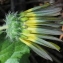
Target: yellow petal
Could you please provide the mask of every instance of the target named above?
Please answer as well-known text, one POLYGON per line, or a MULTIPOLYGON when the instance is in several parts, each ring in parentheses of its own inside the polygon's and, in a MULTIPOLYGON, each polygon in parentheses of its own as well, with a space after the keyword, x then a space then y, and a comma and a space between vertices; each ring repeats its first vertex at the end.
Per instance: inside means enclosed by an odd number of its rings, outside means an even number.
POLYGON ((31 42, 28 42, 28 41, 21 38, 19 38, 21 42, 22 42, 29 46, 31 45, 31 42))

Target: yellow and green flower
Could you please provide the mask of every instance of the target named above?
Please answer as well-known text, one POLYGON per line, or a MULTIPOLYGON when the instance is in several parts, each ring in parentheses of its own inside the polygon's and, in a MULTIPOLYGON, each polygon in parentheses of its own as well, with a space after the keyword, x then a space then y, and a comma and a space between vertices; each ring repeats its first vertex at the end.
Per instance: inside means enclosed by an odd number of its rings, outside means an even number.
POLYGON ((47 51, 43 48, 38 45, 40 45, 54 49, 58 51, 60 50, 60 47, 57 45, 55 43, 46 41, 45 39, 56 40, 57 41, 61 41, 61 40, 53 36, 54 35, 61 35, 62 34, 61 30, 60 32, 58 28, 62 25, 58 24, 55 24, 55 22, 60 21, 60 19, 54 16, 60 15, 61 8, 57 5, 53 6, 55 5, 46 4, 44 5, 35 7, 20 13, 19 14, 15 13, 10 13, 7 15, 6 16, 5 22, 6 22, 5 26, 1 27, 0 29, 6 29, 5 33, 6 32, 7 33, 6 37, 9 38, 13 43, 14 40, 18 41, 19 40, 28 46, 35 52, 40 56, 48 60, 51 60, 52 62, 52 59, 49 55, 47 51))

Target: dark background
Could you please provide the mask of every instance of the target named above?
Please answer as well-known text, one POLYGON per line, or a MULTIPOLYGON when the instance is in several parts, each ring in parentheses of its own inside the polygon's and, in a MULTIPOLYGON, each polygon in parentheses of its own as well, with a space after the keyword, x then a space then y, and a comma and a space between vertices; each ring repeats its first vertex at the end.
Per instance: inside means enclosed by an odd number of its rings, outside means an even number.
MULTIPOLYGON (((11 12, 15 12, 18 11, 18 12, 24 11, 24 10, 34 7, 35 6, 41 5, 43 4, 50 1, 49 0, 0 0, 0 25, 2 25, 4 22, 3 21, 4 18, 5 18, 5 16, 10 10, 11 12)), ((30 59, 29 57, 31 63, 63 63, 62 60, 63 59, 63 43, 60 43, 60 42, 56 42, 57 44, 59 44, 60 47, 61 47, 61 49, 60 52, 57 52, 57 51, 44 47, 45 49, 47 49, 50 53, 53 54, 55 57, 53 58, 54 60, 53 62, 46 60, 38 56, 37 54, 36 54, 33 51, 31 51, 30 59), (56 60, 56 61, 55 61, 56 60)), ((62 3, 63 0, 55 0, 55 4, 62 3)), ((54 42, 54 41, 53 41, 54 42)))

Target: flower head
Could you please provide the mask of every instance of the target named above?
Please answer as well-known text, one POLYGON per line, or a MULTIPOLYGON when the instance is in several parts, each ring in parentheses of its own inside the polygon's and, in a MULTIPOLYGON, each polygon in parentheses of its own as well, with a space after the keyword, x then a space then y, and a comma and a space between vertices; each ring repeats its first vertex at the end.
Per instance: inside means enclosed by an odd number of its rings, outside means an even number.
POLYGON ((6 17, 6 21, 5 19, 6 25, 8 28, 6 29, 7 37, 9 37, 11 41, 12 40, 19 40, 24 43, 28 46, 35 52, 40 56, 44 58, 52 61, 52 59, 49 55, 47 51, 39 46, 40 45, 48 47, 56 50, 59 51, 60 47, 57 45, 51 42, 46 41, 45 39, 47 39, 61 41, 61 40, 51 35, 59 35, 63 33, 57 30, 57 28, 61 25, 55 24, 53 23, 58 20, 60 19, 55 17, 53 17, 58 15, 61 13, 57 13, 61 11, 61 8, 57 7, 56 8, 57 4, 56 6, 51 6, 48 4, 46 5, 35 7, 20 13, 19 15, 16 13, 9 13, 6 17))

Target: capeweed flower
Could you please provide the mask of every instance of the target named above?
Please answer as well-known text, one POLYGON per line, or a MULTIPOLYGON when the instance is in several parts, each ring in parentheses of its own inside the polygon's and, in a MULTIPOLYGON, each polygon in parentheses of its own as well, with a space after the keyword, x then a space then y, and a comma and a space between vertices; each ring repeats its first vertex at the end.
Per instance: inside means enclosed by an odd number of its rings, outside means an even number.
POLYGON ((47 39, 61 41, 61 40, 53 36, 54 35, 59 35, 63 33, 57 30, 57 28, 61 25, 55 24, 53 23, 55 22, 60 19, 56 17, 53 16, 56 16, 60 14, 61 8, 57 5, 53 6, 55 5, 50 6, 49 4, 45 4, 45 5, 35 7, 20 13, 21 14, 14 13, 10 13, 6 15, 6 20, 5 18, 6 25, 5 26, 7 35, 5 36, 9 38, 10 38, 11 41, 18 40, 19 40, 24 43, 28 46, 35 52, 40 56, 48 60, 51 60, 52 62, 52 59, 49 55, 47 51, 43 48, 38 45, 40 45, 54 49, 58 51, 60 50, 60 47, 57 45, 51 42, 46 41, 45 39, 47 39))

